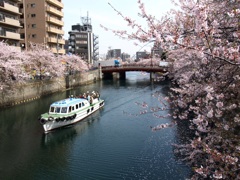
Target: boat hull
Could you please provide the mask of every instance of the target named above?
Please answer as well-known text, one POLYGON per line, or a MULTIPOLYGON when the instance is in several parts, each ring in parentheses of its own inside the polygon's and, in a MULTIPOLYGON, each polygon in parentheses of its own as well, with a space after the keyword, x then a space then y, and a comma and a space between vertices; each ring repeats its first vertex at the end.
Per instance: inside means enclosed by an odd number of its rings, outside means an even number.
POLYGON ((43 124, 43 126, 45 133, 47 133, 55 129, 71 125, 76 123, 82 120, 93 113, 98 110, 104 106, 104 100, 101 100, 99 101, 93 105, 91 105, 86 108, 85 109, 78 112, 73 115, 72 117, 66 118, 63 120, 58 121, 54 120, 48 121, 43 124))

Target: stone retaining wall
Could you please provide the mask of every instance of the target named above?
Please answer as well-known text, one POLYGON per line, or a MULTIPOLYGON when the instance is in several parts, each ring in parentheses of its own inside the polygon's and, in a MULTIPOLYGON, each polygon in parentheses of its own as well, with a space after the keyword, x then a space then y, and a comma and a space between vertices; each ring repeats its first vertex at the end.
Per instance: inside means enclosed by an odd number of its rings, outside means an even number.
POLYGON ((100 75, 99 70, 95 70, 87 72, 86 72, 73 75, 67 75, 69 76, 55 78, 39 80, 32 80, 23 85, 16 85, 13 91, 10 90, 1 94, 0 95, 0 108, 2 108, 12 106, 30 101, 40 98, 41 96, 61 91, 64 91, 70 88, 71 88, 86 84, 89 84, 101 79, 100 75))

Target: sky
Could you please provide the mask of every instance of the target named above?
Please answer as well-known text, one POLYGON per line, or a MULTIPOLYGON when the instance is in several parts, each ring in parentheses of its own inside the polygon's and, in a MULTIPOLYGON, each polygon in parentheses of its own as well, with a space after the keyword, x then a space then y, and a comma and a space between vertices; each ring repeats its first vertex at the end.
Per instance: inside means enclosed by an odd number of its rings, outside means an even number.
MULTIPOLYGON (((87 17, 87 13, 90 18, 93 30, 93 33, 99 36, 99 51, 100 57, 107 53, 108 49, 121 49, 121 52, 127 53, 134 57, 137 51, 150 50, 152 44, 142 44, 138 46, 134 45, 134 41, 130 40, 123 40, 116 36, 110 31, 106 31, 100 27, 100 24, 108 28, 116 30, 125 30, 129 29, 126 22, 111 7, 108 2, 112 4, 113 7, 119 11, 125 16, 129 17, 136 20, 141 24, 144 24, 144 20, 138 16, 139 11, 137 0, 78 0, 62 0, 64 7, 63 11, 64 15, 63 22, 64 20, 64 38, 68 39, 69 36, 68 33, 71 29, 72 25, 82 24, 81 17, 87 17)), ((171 5, 171 0, 141 0, 145 5, 146 12, 159 18, 168 11, 175 6, 171 5)))

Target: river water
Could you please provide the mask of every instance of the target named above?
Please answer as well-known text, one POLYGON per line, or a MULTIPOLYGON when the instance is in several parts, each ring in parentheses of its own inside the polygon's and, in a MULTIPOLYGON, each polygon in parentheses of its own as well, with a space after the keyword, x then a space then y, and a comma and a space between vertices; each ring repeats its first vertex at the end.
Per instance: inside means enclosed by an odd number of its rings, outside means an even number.
MULTIPOLYGON (((180 161, 173 153, 174 149, 172 144, 185 141, 187 139, 184 126, 176 125, 172 127, 152 132, 151 128, 163 123, 171 123, 171 117, 165 118, 156 118, 150 110, 151 107, 159 106, 159 101, 152 94, 156 92, 160 93, 163 97, 166 96, 168 88, 167 84, 151 83, 148 74, 128 72, 125 80, 106 80, 89 85, 76 88, 71 90, 50 95, 29 103, 6 109, 0 111, 0 179, 71 179, 119 179, 174 180, 189 179, 191 174, 191 169, 180 161), (96 90, 101 93, 101 98, 106 100, 104 108, 96 112, 82 121, 70 127, 57 130, 47 134, 44 134, 42 126, 37 120, 40 114, 48 111, 49 105, 54 101, 65 98, 72 94, 77 94, 88 91, 96 90)), ((168 111, 155 112, 160 116, 167 116, 168 111)))

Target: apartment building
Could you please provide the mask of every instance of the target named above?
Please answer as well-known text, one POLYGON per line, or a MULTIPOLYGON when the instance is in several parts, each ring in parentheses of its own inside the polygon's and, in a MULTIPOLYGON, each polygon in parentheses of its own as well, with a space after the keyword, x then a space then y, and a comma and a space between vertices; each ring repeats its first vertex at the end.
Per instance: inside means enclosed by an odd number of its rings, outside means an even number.
POLYGON ((18 7, 17 3, 21 1, 22 0, 0 0, 0 41, 3 41, 7 43, 12 46, 16 46, 20 51, 20 39, 21 41, 20 34, 20 30, 21 26, 20 23, 19 18, 21 14, 18 7))
POLYGON ((62 10, 64 6, 61 0, 21 0, 21 3, 19 3, 19 7, 22 14, 20 18, 20 22, 23 27, 20 32, 21 38, 22 38, 21 45, 22 49, 28 50, 30 46, 30 43, 37 43, 44 44, 46 48, 50 50, 56 54, 65 54, 65 50, 64 47, 65 41, 63 38, 64 33, 63 28, 64 23, 63 20, 63 14, 62 10))

